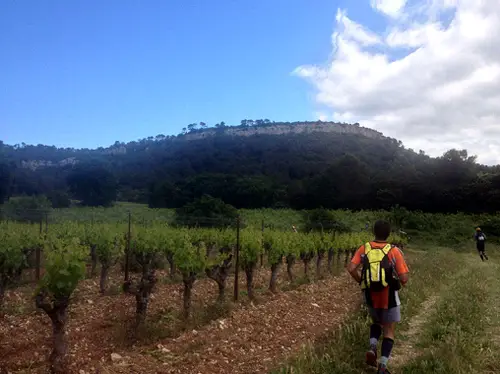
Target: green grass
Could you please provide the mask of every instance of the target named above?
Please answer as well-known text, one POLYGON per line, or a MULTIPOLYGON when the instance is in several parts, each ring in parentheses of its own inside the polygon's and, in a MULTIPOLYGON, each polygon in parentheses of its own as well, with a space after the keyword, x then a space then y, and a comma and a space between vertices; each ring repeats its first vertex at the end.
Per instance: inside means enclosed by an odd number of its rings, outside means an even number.
POLYGON ((500 322, 498 313, 500 300, 500 280, 498 276, 499 267, 497 263, 483 263, 474 258, 467 256, 470 261, 466 268, 442 295, 436 308, 426 323, 418 340, 418 350, 420 354, 401 368, 400 373, 413 374, 430 372, 439 374, 484 373, 496 373, 500 371, 498 348, 498 340, 496 344, 494 338, 500 330, 500 322))
MULTIPOLYGON (((124 223, 128 222, 128 216, 130 211, 133 224, 147 224, 155 222, 159 222, 172 223, 175 213, 174 209, 158 209, 150 208, 144 204, 140 204, 124 202, 117 202, 111 207, 106 208, 100 207, 83 207, 75 206, 70 208, 54 209, 50 216, 50 223, 58 223, 66 221, 71 221, 101 223, 124 223)), ((302 217, 300 212, 289 209, 257 209, 253 210, 241 209, 240 213, 244 222, 249 226, 256 228, 261 228, 263 222, 266 228, 272 228, 290 230, 293 224, 300 225, 302 217)))
MULTIPOLYGON (((429 214, 417 212, 409 213, 405 220, 404 228, 412 239, 412 243, 420 245, 426 243, 452 247, 456 249, 471 241, 476 225, 484 223, 495 217, 487 215, 447 214, 429 214)), ((49 224, 67 221, 102 223, 127 223, 130 212, 133 225, 148 225, 154 223, 173 223, 175 209, 153 209, 144 204, 124 202, 116 202, 113 207, 106 208, 98 207, 98 208, 74 206, 70 208, 56 209, 52 210, 49 216, 49 224)), ((296 225, 300 228, 304 226, 302 212, 290 209, 276 209, 265 208, 261 209, 243 209, 239 211, 246 226, 259 229, 263 226, 267 229, 290 231, 292 225, 296 225)), ((390 212, 382 211, 364 211, 332 210, 332 214, 335 219, 355 231, 363 230, 367 222, 373 223, 378 219, 394 219, 390 212)), ((490 239, 494 239, 495 235, 490 235, 490 239)))
MULTIPOLYGON (((50 223, 57 223, 65 221, 91 222, 98 223, 124 223, 128 222, 128 215, 130 211, 132 218, 132 222, 136 224, 146 224, 154 222, 162 222, 171 223, 174 217, 174 209, 159 209, 149 208, 146 204, 141 204, 125 202, 117 202, 111 207, 106 208, 100 207, 86 207, 74 206, 70 208, 54 209, 50 215, 50 223)), ((296 225, 300 227, 302 223, 302 212, 290 209, 276 209, 264 208, 262 209, 241 209, 240 212, 244 222, 249 226, 256 228, 261 228, 263 223, 266 228, 270 228, 282 230, 291 230, 291 225, 296 225)), ((339 211, 333 211, 336 218, 355 230, 362 229, 366 222, 373 222, 376 218, 380 218, 382 212, 363 211, 359 212, 339 211)))
POLYGON ((152 222, 171 222, 174 215, 174 210, 170 209, 151 209, 147 205, 123 202, 118 202, 112 207, 107 208, 99 207, 85 207, 75 206, 70 208, 54 209, 50 216, 50 223, 58 223, 68 221, 88 222, 99 223, 124 223, 128 222, 128 216, 130 211, 133 224, 146 224, 152 222))
MULTIPOLYGON (((435 214, 416 212, 408 213, 404 221, 404 229, 412 239, 412 243, 421 246, 432 244, 451 247, 455 249, 465 248, 464 243, 471 242, 475 227, 496 218, 489 215, 473 215, 461 213, 453 214, 435 214)), ((95 208, 89 207, 74 206, 70 208, 56 209, 52 210, 49 216, 49 224, 70 221, 100 223, 127 223, 130 212, 133 225, 149 225, 153 223, 170 223, 174 221, 175 209, 155 209, 143 204, 124 202, 116 202, 113 207, 105 208, 99 207, 95 208)), ((286 231, 290 231, 293 224, 303 229, 303 212, 290 209, 279 209, 263 208, 261 209, 240 209, 239 212, 246 226, 259 229, 264 225, 265 229, 274 229, 286 231)), ((387 219, 391 221, 395 219, 393 213, 385 211, 364 211, 332 210, 331 213, 335 220, 339 221, 354 231, 363 230, 368 222, 373 223, 378 219, 387 219)), ((488 232, 491 243, 496 237, 493 232, 488 232)))
MULTIPOLYGON (((481 336, 476 334, 476 327, 485 321, 479 317, 481 310, 488 310, 488 306, 498 304, 499 300, 497 296, 489 295, 487 291, 489 281, 500 282, 493 279, 497 265, 480 263, 477 258, 470 254, 461 254, 445 249, 433 251, 417 252, 407 251, 406 255, 411 269, 410 285, 401 291, 403 322, 399 324, 396 338, 395 353, 399 342, 404 342, 412 319, 421 311, 422 303, 432 295, 439 295, 437 308, 431 308, 429 319, 422 324, 423 333, 411 335, 418 340, 416 350, 422 351, 410 362, 405 363, 397 372, 408 373, 469 373, 466 368, 472 364, 476 365, 483 357, 475 351, 487 348, 481 336), (456 371, 463 366, 465 371, 456 371), (486 276, 482 268, 488 269, 486 276), (474 349, 468 350, 472 344, 474 349)), ((369 326, 371 322, 364 309, 350 318, 337 332, 325 337, 314 345, 305 348, 303 352, 284 367, 274 372, 283 374, 294 373, 354 374, 371 372, 364 363, 364 354, 367 347, 369 326)))

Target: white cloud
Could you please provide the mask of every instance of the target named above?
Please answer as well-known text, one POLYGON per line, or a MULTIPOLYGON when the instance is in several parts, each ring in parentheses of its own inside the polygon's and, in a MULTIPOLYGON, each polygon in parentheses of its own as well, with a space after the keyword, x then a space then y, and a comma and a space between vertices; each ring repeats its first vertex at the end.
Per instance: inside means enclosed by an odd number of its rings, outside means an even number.
POLYGON ((429 42, 430 40, 438 37, 442 31, 441 25, 438 21, 434 23, 414 24, 409 27, 403 29, 397 28, 392 29, 386 37, 386 43, 391 47, 407 47, 414 48, 422 46, 429 42))
POLYGON ((328 114, 321 112, 317 112, 315 116, 317 120, 324 121, 329 121, 330 119, 328 115, 328 114))
POLYGON ((408 0, 370 0, 370 3, 373 8, 388 16, 395 18, 399 17, 405 6, 408 0))
POLYGON ((388 15, 386 29, 376 33, 363 25, 349 19, 346 12, 340 10, 337 14, 337 26, 332 35, 333 52, 328 63, 320 66, 300 66, 294 72, 311 82, 317 91, 315 98, 324 116, 348 122, 358 122, 362 125, 374 128, 389 136, 401 139, 405 145, 416 150, 422 149, 433 155, 438 155, 450 148, 467 148, 470 153, 479 155, 479 162, 500 164, 500 0, 421 0, 408 2, 400 0, 371 0, 371 5, 378 11, 388 15), (378 46, 376 52, 371 46, 378 46))
POLYGON ((336 20, 338 25, 341 26, 340 30, 333 35, 334 42, 340 32, 343 38, 351 40, 365 46, 377 44, 381 43, 381 39, 377 35, 361 25, 355 22, 348 18, 346 12, 339 9, 337 13, 336 20))

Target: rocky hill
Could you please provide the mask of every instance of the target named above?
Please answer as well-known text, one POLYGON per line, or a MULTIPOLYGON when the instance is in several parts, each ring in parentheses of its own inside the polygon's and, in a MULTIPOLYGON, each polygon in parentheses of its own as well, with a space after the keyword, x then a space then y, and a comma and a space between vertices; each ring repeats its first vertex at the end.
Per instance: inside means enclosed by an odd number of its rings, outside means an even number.
POLYGON ((86 149, 59 148, 41 145, 33 146, 29 145, 3 146, 9 151, 7 152, 19 167, 35 171, 41 169, 59 167, 74 166, 90 157, 111 156, 122 156, 139 150, 146 152, 160 144, 176 141, 193 141, 217 137, 279 136, 294 135, 300 134, 304 135, 318 133, 343 135, 341 134, 357 135, 372 139, 384 139, 383 133, 355 124, 316 121, 312 122, 298 122, 290 123, 269 121, 258 125, 222 126, 215 128, 190 129, 176 136, 165 136, 161 135, 127 143, 117 142, 109 147, 90 150, 86 149))
POLYGON ((384 137, 382 133, 368 128, 362 127, 357 123, 352 125, 343 123, 327 122, 317 121, 315 122, 276 123, 272 123, 256 126, 243 126, 231 127, 213 128, 197 130, 184 135, 185 139, 192 140, 203 139, 212 136, 222 135, 237 136, 270 135, 305 134, 316 133, 348 134, 359 135, 374 139, 381 139, 384 137))
POLYGON ((210 128, 203 124, 191 124, 179 135, 160 135, 126 143, 116 142, 107 148, 89 149, 58 148, 40 145, 11 146, 0 143, 0 176, 10 195, 50 194, 54 191, 69 192, 68 178, 77 171, 80 176, 112 174, 118 185, 118 200, 149 203, 152 207, 178 207, 206 193, 240 208, 280 207, 309 208, 320 206, 333 208, 368 209, 388 208, 397 204, 413 209, 432 211, 477 211, 500 210, 500 171, 498 167, 486 167, 475 163, 475 158, 468 156, 466 151, 451 150, 438 159, 405 149, 400 141, 386 137, 379 132, 359 126, 328 122, 311 122, 277 123, 265 120, 252 121, 244 120, 240 126, 229 127, 222 123, 210 128))

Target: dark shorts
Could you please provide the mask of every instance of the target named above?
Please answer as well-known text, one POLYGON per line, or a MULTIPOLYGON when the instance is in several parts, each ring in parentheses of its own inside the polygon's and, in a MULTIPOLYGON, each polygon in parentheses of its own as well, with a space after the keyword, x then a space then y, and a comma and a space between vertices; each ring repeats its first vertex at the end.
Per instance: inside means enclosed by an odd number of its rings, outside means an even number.
POLYGON ((374 323, 378 323, 382 324, 385 323, 389 323, 400 322, 401 316, 400 306, 398 306, 388 309, 384 309, 368 307, 369 313, 374 323))
POLYGON ((477 250, 480 252, 484 252, 485 250, 485 246, 484 242, 480 243, 482 242, 478 242, 477 245, 477 250))

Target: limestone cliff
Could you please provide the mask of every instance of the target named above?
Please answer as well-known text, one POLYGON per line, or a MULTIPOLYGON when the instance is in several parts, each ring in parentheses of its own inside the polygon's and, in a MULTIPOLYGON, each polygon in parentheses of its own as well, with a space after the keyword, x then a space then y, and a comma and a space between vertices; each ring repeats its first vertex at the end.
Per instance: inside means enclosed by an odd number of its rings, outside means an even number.
POLYGON ((242 136, 265 135, 281 135, 320 132, 327 133, 350 134, 355 134, 371 138, 384 138, 383 134, 377 131, 354 124, 355 125, 341 123, 317 121, 319 122, 276 123, 259 126, 248 126, 224 127, 216 129, 212 128, 204 130, 196 130, 182 136, 186 140, 195 140, 217 135, 242 136))
MULTIPOLYGON (((140 140, 139 143, 147 145, 143 150, 148 151, 151 144, 164 141, 176 141, 176 139, 188 141, 199 140, 215 136, 247 136, 270 135, 277 136, 291 134, 327 133, 336 134, 348 134, 357 135, 374 139, 380 139, 384 138, 383 134, 377 131, 368 128, 362 127, 358 124, 350 124, 330 122, 314 121, 316 122, 296 122, 292 123, 284 122, 270 122, 253 126, 246 125, 236 126, 221 126, 213 128, 194 130, 187 133, 176 136, 149 138, 140 140)), ((71 157, 52 161, 40 159, 28 160, 22 160, 20 163, 22 168, 34 170, 51 167, 60 167, 77 164, 80 158, 78 154, 79 150, 73 150, 76 157, 71 157)), ((118 157, 124 155, 133 150, 133 144, 138 142, 133 142, 126 144, 117 142, 115 145, 105 148, 101 148, 93 150, 86 150, 85 154, 89 153, 114 157, 118 157)))

